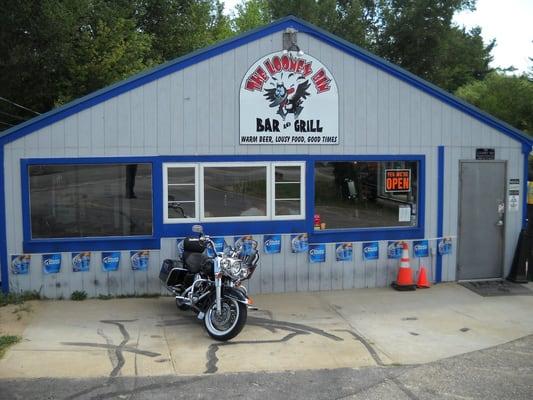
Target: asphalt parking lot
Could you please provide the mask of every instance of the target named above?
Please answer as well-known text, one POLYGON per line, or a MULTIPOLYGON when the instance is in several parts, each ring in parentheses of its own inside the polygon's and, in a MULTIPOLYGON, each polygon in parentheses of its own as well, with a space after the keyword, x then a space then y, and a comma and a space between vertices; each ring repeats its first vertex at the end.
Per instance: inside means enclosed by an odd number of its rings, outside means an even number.
MULTIPOLYGON (((9 350, 0 363, 0 398, 67 398, 77 393, 76 398, 115 398, 108 393, 115 393, 118 398, 180 398, 175 391, 193 385, 200 399, 209 397, 215 389, 238 390, 241 398, 266 398, 255 396, 267 387, 278 395, 271 398, 287 398, 284 387, 308 383, 289 398, 403 398, 432 398, 426 391, 433 387, 434 394, 462 392, 470 385, 491 384, 507 375, 506 382, 521 381, 520 389, 513 398, 519 398, 523 394, 533 395, 531 336, 533 332, 533 296, 517 296, 484 298, 456 284, 445 284, 423 291, 401 293, 386 289, 362 289, 352 291, 263 295, 254 298, 258 310, 250 311, 247 326, 233 341, 222 343, 212 341, 192 313, 177 311, 172 298, 69 301, 42 301, 32 320, 23 333, 23 340, 9 350), (42 389, 49 387, 48 397, 34 397, 47 391, 26 392, 36 385, 42 389), (256 383, 257 393, 253 392, 246 384, 247 379, 256 383), (174 397, 167 397, 166 386, 173 389, 174 397), (307 397, 301 397, 319 383, 323 382, 307 397), (462 389, 451 384, 455 380, 465 385, 462 389), (334 391, 334 397, 327 396, 326 387, 334 391), (438 376, 449 377, 440 382, 438 376), (494 356, 501 351, 502 358, 494 356)), ((491 398, 469 395, 465 398, 491 398)))

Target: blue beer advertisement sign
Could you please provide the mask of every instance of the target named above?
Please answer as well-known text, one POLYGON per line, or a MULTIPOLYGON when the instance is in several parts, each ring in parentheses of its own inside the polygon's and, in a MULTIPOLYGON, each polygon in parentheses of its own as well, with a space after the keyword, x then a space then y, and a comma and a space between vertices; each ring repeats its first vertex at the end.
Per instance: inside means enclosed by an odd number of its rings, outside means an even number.
POLYGON ((119 269, 121 254, 120 252, 102 252, 102 270, 105 272, 109 272, 116 271, 119 269))
POLYGON ((326 248, 325 244, 309 244, 308 247, 309 259, 310 263, 321 263, 325 262, 326 258, 326 248))
POLYGON ((176 241, 177 257, 180 258, 183 256, 184 246, 184 238, 177 238, 176 241))
POLYGON ((451 254, 452 250, 452 239, 450 238, 443 238, 438 241, 438 251, 440 255, 444 255, 451 254))
MULTIPOLYGON (((226 244, 225 241, 224 237, 216 237, 212 239, 215 245, 215 249, 216 253, 219 253, 224 251, 225 245, 226 244)), ((215 255, 212 249, 211 248, 207 248, 207 254, 212 257, 213 256, 215 255)))
POLYGON ((49 254, 43 254, 42 257, 43 272, 46 274, 50 274, 59 273, 61 269, 61 254, 59 253, 53 253, 49 254))
POLYGON ((294 253, 306 252, 309 248, 308 237, 307 233, 303 233, 299 234, 291 235, 291 251, 294 253))
POLYGON ((418 258, 422 258, 429 257, 429 241, 427 240, 423 240, 419 241, 414 241, 413 243, 413 247, 414 257, 418 258))
POLYGON ((387 258, 390 259, 399 259, 401 258, 402 248, 402 242, 400 241, 388 241, 387 250, 387 258))
POLYGON ((239 248, 240 246, 242 249, 242 255, 246 256, 251 254, 253 249, 252 244, 253 240, 254 240, 252 235, 246 235, 242 236, 235 236, 234 239, 234 244, 235 248, 239 248))
POLYGON ((267 254, 273 254, 280 253, 281 251, 281 235, 264 235, 263 239, 264 245, 264 253, 267 254))
POLYGON ((362 247, 363 259, 364 260, 366 261, 371 260, 378 260, 379 258, 379 243, 377 242, 364 242, 362 247))
POLYGON ((353 245, 350 241, 349 243, 343 242, 345 243, 336 243, 335 250, 336 257, 336 261, 352 261, 353 259, 353 245))
POLYGON ((25 275, 29 273, 29 271, 31 260, 31 255, 27 254, 23 254, 19 255, 11 255, 11 264, 10 266, 12 274, 17 275, 25 275))
POLYGON ((71 253, 72 263, 72 268, 73 272, 84 272, 89 271, 90 267, 90 263, 91 253, 89 252, 82 252, 80 253, 71 253))
POLYGON ((149 251, 147 250, 144 250, 140 251, 130 251, 130 257, 132 270, 142 271, 146 271, 148 269, 149 261, 149 251))

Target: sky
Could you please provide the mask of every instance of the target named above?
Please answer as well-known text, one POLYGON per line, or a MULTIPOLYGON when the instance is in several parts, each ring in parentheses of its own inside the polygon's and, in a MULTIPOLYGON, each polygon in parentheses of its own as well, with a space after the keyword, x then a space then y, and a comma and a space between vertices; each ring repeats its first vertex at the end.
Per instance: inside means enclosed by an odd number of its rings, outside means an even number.
MULTIPOLYGON (((463 25, 469 28, 480 25, 485 43, 489 43, 491 39, 496 39, 496 46, 492 52, 494 59, 491 66, 505 68, 511 66, 518 68, 517 74, 526 70, 533 64, 527 57, 533 57, 533 0, 477 0, 476 12, 466 11, 455 16, 454 21, 459 25, 463 25)), ((224 0, 227 12, 231 12, 235 6, 240 0, 224 0)))

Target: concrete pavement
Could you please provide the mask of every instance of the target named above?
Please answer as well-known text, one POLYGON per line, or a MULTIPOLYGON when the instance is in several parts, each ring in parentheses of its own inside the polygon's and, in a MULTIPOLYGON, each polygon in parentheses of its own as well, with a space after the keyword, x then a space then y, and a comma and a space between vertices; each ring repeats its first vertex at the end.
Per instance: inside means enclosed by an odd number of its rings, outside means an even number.
POLYGON ((352 291, 261 295, 254 298, 259 310, 250 312, 248 324, 238 337, 227 343, 212 342, 192 313, 177 311, 172 298, 143 299, 89 300, 81 302, 61 301, 42 301, 38 312, 23 334, 23 341, 10 349, 0 364, 0 379, 131 377, 177 376, 221 373, 374 367, 379 366, 422 364, 504 343, 533 333, 533 296, 482 297, 456 284, 442 284, 427 290, 412 292, 398 292, 388 289, 360 289, 352 291))

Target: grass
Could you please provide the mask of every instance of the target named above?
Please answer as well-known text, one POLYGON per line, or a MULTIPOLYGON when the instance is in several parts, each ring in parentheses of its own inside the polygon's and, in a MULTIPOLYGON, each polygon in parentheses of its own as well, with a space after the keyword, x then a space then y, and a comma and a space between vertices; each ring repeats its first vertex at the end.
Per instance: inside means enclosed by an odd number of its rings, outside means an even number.
POLYGON ((0 292, 0 307, 5 306, 9 304, 21 304, 25 301, 32 300, 38 300, 42 298, 39 292, 35 291, 26 291, 18 293, 14 292, 7 293, 0 292))
POLYGON ((21 336, 5 335, 4 336, 0 336, 0 359, 2 358, 8 347, 19 342, 21 340, 21 336))
POLYGON ((78 301, 82 301, 86 299, 87 297, 87 292, 83 291, 77 291, 79 290, 72 292, 71 296, 71 300, 78 301))

